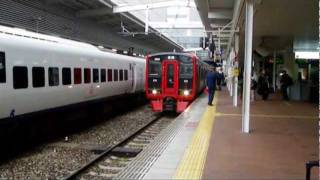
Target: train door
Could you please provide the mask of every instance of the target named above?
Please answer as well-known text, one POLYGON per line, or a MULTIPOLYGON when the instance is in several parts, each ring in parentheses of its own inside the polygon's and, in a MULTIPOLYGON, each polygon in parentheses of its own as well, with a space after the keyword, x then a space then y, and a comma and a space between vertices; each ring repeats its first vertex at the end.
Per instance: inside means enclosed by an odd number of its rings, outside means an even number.
POLYGON ((175 61, 163 61, 163 75, 162 79, 164 80, 164 91, 163 89, 164 94, 174 96, 178 94, 178 63, 175 61))

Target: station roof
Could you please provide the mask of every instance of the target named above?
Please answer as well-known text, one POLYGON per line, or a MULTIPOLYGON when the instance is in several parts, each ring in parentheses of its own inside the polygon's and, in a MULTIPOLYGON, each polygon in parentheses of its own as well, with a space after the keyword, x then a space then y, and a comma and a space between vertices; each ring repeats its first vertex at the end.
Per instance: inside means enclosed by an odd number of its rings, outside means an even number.
POLYGON ((47 0, 48 5, 49 4, 63 5, 72 9, 77 12, 76 14, 77 18, 85 18, 96 21, 99 24, 106 25, 110 30, 118 32, 118 34, 129 38, 134 38, 143 41, 147 44, 155 44, 159 47, 163 49, 174 49, 178 51, 182 50, 182 46, 175 42, 171 39, 163 35, 157 30, 151 27, 149 29, 150 34, 146 35, 143 33, 145 29, 145 22, 128 12, 114 13, 112 8, 118 6, 113 1, 109 0, 92 0, 88 1, 84 0, 47 0))
POLYGON ((144 22, 148 22, 149 25, 160 32, 164 35, 176 42, 185 48, 192 48, 199 47, 199 39, 205 35, 204 31, 204 27, 200 18, 198 11, 194 2, 194 0, 128 0, 113 0, 111 1, 118 5, 115 7, 113 12, 129 12, 144 22), (149 13, 148 18, 146 12, 147 10, 149 13))
MULTIPOLYGON (((290 49, 296 50, 300 49, 307 50, 316 50, 318 47, 319 34, 318 21, 318 2, 311 0, 254 0, 254 30, 253 49, 262 48, 269 52, 276 50, 286 50, 290 49)), ((240 34, 240 44, 244 44, 245 4, 245 0, 194 0, 200 13, 201 19, 205 27, 206 31, 210 31, 217 35, 217 29, 221 28, 225 31, 221 33, 221 44, 223 48, 228 50, 232 43, 232 38, 233 32, 239 30, 240 34)))

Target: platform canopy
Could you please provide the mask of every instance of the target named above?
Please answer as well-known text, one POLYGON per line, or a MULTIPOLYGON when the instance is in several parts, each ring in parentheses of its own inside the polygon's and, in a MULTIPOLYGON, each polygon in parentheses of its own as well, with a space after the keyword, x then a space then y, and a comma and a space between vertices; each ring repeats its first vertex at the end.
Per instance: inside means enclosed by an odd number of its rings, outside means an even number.
MULTIPOLYGON (((268 55, 272 54, 274 50, 281 51, 296 51, 300 50, 309 51, 315 51, 318 47, 319 32, 318 23, 318 8, 319 6, 317 1, 309 0, 254 0, 254 26, 253 49, 267 53, 268 55)), ((224 31, 221 34, 221 45, 224 50, 225 48, 225 56, 229 51, 234 39, 234 32, 239 30, 240 34, 240 49, 243 49, 244 39, 245 9, 245 4, 246 0, 195 0, 195 4, 199 10, 201 19, 207 31, 213 31, 216 35, 218 28, 223 28, 224 31)))
POLYGON ((113 0, 111 1, 117 5, 113 9, 113 13, 120 13, 129 12, 135 16, 142 21, 144 21, 146 24, 145 32, 152 33, 147 28, 149 26, 158 30, 162 34, 166 36, 185 48, 195 48, 199 47, 199 42, 200 38, 206 35, 204 32, 204 27, 201 20, 197 9, 194 0, 113 0))
MULTIPOLYGON (((108 26, 108 30, 111 30, 116 32, 120 35, 124 36, 130 39, 137 39, 146 43, 147 44, 156 44, 163 49, 166 49, 180 51, 184 48, 169 37, 163 35, 156 29, 152 27, 149 28, 149 34, 147 35, 144 33, 145 29, 145 24, 144 20, 138 17, 133 13, 129 11, 121 11, 115 12, 114 10, 119 4, 125 2, 114 0, 92 0, 88 1, 80 0, 46 0, 46 4, 53 6, 58 6, 63 5, 76 11, 76 18, 92 20, 96 22, 101 25, 108 26)), ((136 5, 141 2, 131 1, 127 1, 136 5)))

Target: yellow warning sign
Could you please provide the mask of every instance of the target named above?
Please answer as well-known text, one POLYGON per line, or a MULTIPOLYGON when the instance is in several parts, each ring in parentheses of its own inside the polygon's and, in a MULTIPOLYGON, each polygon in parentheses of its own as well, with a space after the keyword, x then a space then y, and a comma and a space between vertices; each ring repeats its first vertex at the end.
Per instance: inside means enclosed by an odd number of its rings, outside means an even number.
POLYGON ((238 68, 234 68, 233 71, 233 76, 239 76, 239 69, 238 68))

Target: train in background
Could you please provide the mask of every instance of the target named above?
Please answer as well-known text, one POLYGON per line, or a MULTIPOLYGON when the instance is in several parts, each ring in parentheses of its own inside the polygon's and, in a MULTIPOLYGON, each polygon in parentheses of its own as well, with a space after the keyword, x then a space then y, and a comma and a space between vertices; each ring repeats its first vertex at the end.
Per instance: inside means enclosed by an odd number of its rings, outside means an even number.
POLYGON ((90 44, 31 32, 24 30, 10 27, 0 26, 0 124, 6 120, 11 121, 16 118, 56 109, 115 97, 144 92, 145 82, 145 59, 105 52, 98 48, 90 44))
POLYGON ((150 103, 153 111, 157 112, 170 111, 183 112, 192 101, 202 92, 206 85, 205 82, 207 72, 212 68, 207 64, 199 60, 199 59, 196 55, 189 53, 182 53, 168 52, 166 53, 160 53, 148 55, 146 59, 146 96, 150 103))

